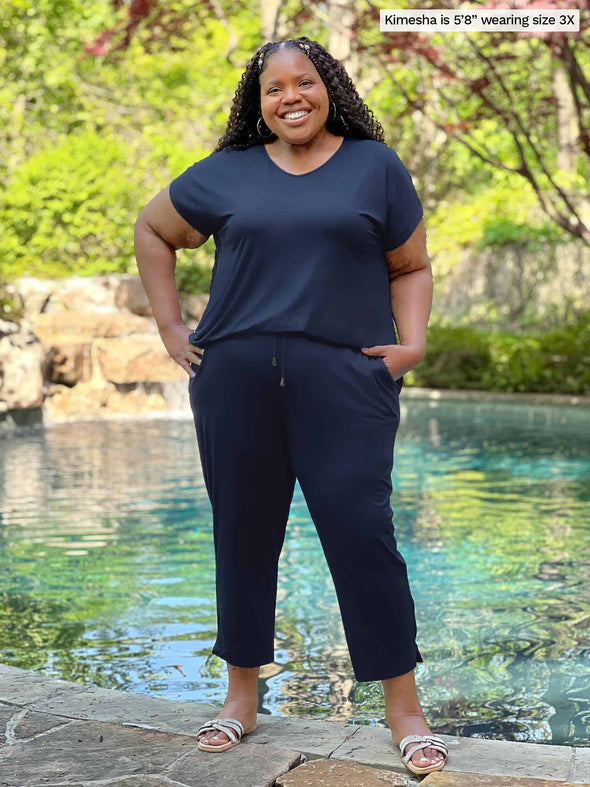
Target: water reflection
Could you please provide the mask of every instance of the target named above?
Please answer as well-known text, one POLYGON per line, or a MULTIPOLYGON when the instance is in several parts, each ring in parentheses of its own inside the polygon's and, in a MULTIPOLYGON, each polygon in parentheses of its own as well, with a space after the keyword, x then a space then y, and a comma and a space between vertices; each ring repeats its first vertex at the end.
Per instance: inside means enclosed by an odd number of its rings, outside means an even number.
MULTIPOLYGON (((409 400, 403 400, 402 421, 395 452, 393 504, 398 545, 407 562, 418 617, 418 643, 426 661, 415 670, 420 696, 432 729, 455 734, 572 744, 587 742, 590 725, 590 532, 587 513, 590 494, 590 413, 584 409, 409 400)), ((191 420, 68 423, 0 436, 0 504, 3 582, 0 637, 0 661, 59 677, 168 698, 222 703, 225 692, 225 663, 210 654, 216 631, 213 548, 210 511, 191 420)), ((261 712, 385 724, 381 684, 354 682, 333 584, 301 491, 297 484, 279 570, 275 662, 262 668, 261 712)))

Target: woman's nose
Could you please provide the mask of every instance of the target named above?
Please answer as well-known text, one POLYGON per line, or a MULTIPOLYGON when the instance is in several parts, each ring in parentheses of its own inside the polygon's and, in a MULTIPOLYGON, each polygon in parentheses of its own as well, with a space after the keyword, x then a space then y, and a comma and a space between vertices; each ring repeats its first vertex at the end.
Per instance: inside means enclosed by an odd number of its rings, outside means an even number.
POLYGON ((288 103, 292 103, 299 99, 299 92, 297 86, 290 86, 292 87, 286 86, 283 100, 288 103))

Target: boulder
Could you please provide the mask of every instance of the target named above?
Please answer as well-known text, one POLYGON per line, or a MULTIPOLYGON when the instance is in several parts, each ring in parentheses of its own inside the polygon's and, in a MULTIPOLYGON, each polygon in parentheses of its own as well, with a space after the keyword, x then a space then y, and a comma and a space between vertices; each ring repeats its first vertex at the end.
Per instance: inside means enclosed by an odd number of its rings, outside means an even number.
POLYGON ((97 417, 103 414, 110 394, 116 392, 116 386, 105 382, 93 380, 79 383, 73 388, 62 385, 53 385, 49 386, 44 404, 45 410, 51 422, 72 418, 88 418, 97 417))
POLYGON ((42 372, 43 348, 29 326, 21 326, 5 321, 0 321, 0 412, 41 407, 43 400, 43 377, 42 372))
MULTIPOLYGON (((89 381, 99 370, 94 367, 93 345, 97 337, 131 337, 135 335, 153 335, 151 342, 161 344, 155 323, 151 319, 125 313, 88 313, 81 310, 72 312, 46 313, 38 315, 33 324, 35 332, 41 341, 46 353, 46 377, 51 382, 70 386, 89 381)), ((123 344, 130 339, 122 339, 123 344)))
POLYGON ((55 423, 62 421, 91 419, 116 414, 135 414, 158 411, 165 411, 169 409, 166 399, 156 391, 146 391, 140 386, 128 391, 120 391, 113 383, 96 380, 78 383, 73 389, 59 384, 50 386, 45 403, 45 408, 50 422, 55 423))
POLYGON ((22 316, 26 321, 31 321, 40 313, 45 309, 48 302, 55 289, 55 282, 52 280, 43 280, 32 277, 23 277, 18 279, 10 284, 6 285, 6 289, 9 294, 16 299, 22 309, 22 316))
POLYGON ((47 350, 45 359, 47 379, 52 382, 72 387, 78 383, 90 380, 92 376, 92 362, 91 343, 87 341, 76 342, 56 339, 47 350))
POLYGON ((120 384, 142 382, 171 382, 188 379, 187 373, 175 362, 168 355, 159 337, 137 336, 132 336, 125 339, 98 339, 95 343, 96 357, 101 376, 110 382, 120 384))
POLYGON ((42 313, 57 313, 81 311, 89 311, 103 313, 129 312, 141 316, 152 316, 152 310, 139 275, 110 275, 112 276, 75 277, 51 280, 44 280, 31 277, 21 277, 9 285, 9 291, 23 302, 24 314, 26 319, 32 320, 42 313))
POLYGON ((137 386, 133 390, 126 392, 118 391, 120 390, 111 391, 107 399, 106 406, 111 413, 122 413, 133 414, 169 410, 169 404, 162 394, 154 391, 147 391, 141 386, 137 386))
POLYGON ((181 309, 186 320, 187 318, 198 321, 202 318, 203 313, 209 301, 209 294, 201 294, 197 295, 187 295, 180 297, 180 301, 181 309))
POLYGON ((120 309, 141 316, 153 316, 151 306, 141 280, 139 276, 128 275, 119 277, 119 285, 116 291, 115 298, 115 305, 120 309))
POLYGON ((50 346, 65 341, 90 341, 97 337, 116 337, 150 333, 159 338, 157 327, 154 321, 148 318, 124 313, 97 313, 82 311, 71 311, 67 312, 40 314, 33 322, 34 331, 45 346, 50 346))
POLYGON ((101 313, 110 313, 117 312, 116 298, 120 276, 111 276, 83 277, 74 277, 54 280, 51 295, 44 309, 45 313, 54 313, 84 310, 101 313))
MULTIPOLYGON (((22 277, 9 285, 13 296, 20 304, 21 325, 11 321, 0 321, 0 412, 5 421, 11 413, 24 412, 28 408, 44 408, 49 421, 99 417, 114 413, 138 414, 145 412, 187 409, 188 404, 187 387, 189 378, 186 372, 169 357, 163 345, 140 276, 113 275, 50 280, 22 277)), ((181 299, 182 314, 198 322, 208 303, 208 294, 181 299)))

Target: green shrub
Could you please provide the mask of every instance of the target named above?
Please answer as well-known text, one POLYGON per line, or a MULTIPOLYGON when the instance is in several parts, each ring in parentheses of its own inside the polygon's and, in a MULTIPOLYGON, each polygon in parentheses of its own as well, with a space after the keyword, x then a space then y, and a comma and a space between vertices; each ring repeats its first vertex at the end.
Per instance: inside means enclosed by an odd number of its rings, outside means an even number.
POLYGON ((456 388, 478 388, 491 362, 487 334, 480 334, 468 327, 446 328, 431 325, 428 331, 427 349, 424 360, 413 372, 416 384, 425 387, 456 388))
POLYGON ((112 135, 87 131, 63 137, 60 143, 37 152, 13 173, 5 192, 0 214, 0 223, 4 228, 0 241, 3 279, 26 275, 54 278, 69 275, 91 275, 129 272, 133 263, 133 229, 138 212, 138 196, 146 190, 143 184, 146 162, 141 161, 132 144, 112 135))
POLYGON ((590 393, 590 311, 574 317, 568 325, 542 333, 509 334, 501 331, 484 331, 466 327, 451 328, 433 325, 429 327, 426 353, 422 362, 407 375, 408 384, 446 389, 469 389, 514 392, 553 392, 582 395, 590 393))
POLYGON ((214 242, 211 237, 204 245, 195 251, 183 250, 177 251, 177 264, 175 274, 176 284, 178 292, 185 295, 209 293, 214 259, 214 242))
MULTIPOLYGON (((158 147, 153 154, 143 154, 132 144, 108 134, 99 135, 91 130, 65 136, 57 146, 50 146, 30 158, 13 173, 0 208, 0 223, 4 229, 0 237, 1 276, 6 281, 22 276, 35 276, 53 279, 72 275, 87 276, 117 273, 137 273, 134 251, 134 226, 140 210, 155 193, 194 161, 206 155, 206 151, 177 149, 169 146, 167 161, 158 147), (145 174, 157 169, 156 182, 150 183, 145 174)), ((212 239, 201 250, 180 250, 177 254, 177 281, 182 293, 208 293, 214 256, 212 239)))

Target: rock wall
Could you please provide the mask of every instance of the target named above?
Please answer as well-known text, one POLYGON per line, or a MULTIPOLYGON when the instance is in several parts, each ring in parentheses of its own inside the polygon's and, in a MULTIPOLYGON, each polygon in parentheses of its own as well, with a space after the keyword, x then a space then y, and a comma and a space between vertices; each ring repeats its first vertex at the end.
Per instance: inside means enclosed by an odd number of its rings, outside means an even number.
POLYGON ((590 290, 590 249, 578 241, 559 244, 544 243, 535 251, 527 250, 527 243, 507 245, 501 248, 486 248, 476 253, 467 248, 450 267, 442 255, 432 260, 434 279, 434 299, 430 323, 455 325, 463 324, 492 329, 500 325, 504 330, 517 332, 525 325, 537 325, 541 331, 546 327, 564 322, 573 313, 587 309, 587 294, 590 290))
MULTIPOLYGON (((160 338, 145 291, 138 276, 103 276, 52 280, 21 278, 10 285, 11 295, 22 303, 22 317, 18 323, 0 320, 0 424, 5 427, 38 421, 51 422, 102 417, 117 414, 139 415, 150 412, 189 411, 187 388, 189 377, 168 355, 160 338)), ((187 325, 196 325, 208 303, 208 294, 180 299, 183 318, 187 325)))

